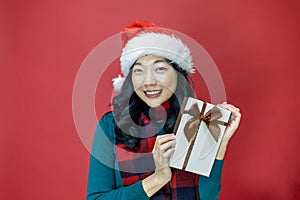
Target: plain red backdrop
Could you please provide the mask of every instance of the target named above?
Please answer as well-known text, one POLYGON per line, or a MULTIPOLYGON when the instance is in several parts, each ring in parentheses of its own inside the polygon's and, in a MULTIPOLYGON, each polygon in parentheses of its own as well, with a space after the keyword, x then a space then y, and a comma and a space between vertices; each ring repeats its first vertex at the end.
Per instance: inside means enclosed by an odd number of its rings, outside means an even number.
MULTIPOLYGON (((1 158, 0 173, 0 199, 85 199, 87 175, 89 162, 89 152, 84 147, 76 131, 72 115, 72 91, 76 74, 82 62, 91 50, 102 41, 115 34, 128 23, 136 19, 147 19, 161 26, 182 32, 198 41, 212 57, 222 74, 226 89, 228 102, 240 107, 243 115, 240 127, 230 144, 226 157, 223 174, 221 199, 225 200, 270 199, 275 200, 300 199, 300 177, 298 148, 300 143, 299 110, 300 95, 298 86, 300 82, 299 41, 299 1, 285 0, 246 0, 206 1, 200 0, 174 1, 121 1, 71 0, 57 1, 44 0, 10 1, 0 1, 1 30, 0 45, 1 58, 0 77, 1 96, 0 100, 1 124, 0 154, 1 158)), ((111 79, 116 74, 107 72, 107 76, 100 80, 102 85, 97 89, 96 105, 99 116, 106 110, 111 96, 105 96, 103 92, 112 91, 111 79)), ((196 86, 200 90, 205 91, 205 87, 196 86)), ((204 94, 202 99, 209 100, 208 96, 204 94)), ((115 73, 119 69, 110 69, 115 73)))

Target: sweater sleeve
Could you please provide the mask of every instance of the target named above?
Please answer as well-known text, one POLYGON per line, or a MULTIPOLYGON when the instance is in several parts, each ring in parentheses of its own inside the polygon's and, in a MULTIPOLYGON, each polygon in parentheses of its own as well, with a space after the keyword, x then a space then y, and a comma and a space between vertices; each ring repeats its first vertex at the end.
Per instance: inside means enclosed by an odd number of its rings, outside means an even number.
POLYGON ((145 200, 149 198, 145 192, 142 185, 142 181, 139 181, 129 186, 125 186, 117 187, 116 183, 118 177, 114 176, 117 172, 114 166, 115 161, 115 141, 113 119, 112 114, 105 114, 98 124, 95 134, 91 155, 90 158, 90 162, 87 187, 87 200, 109 200, 113 199, 124 200, 131 200, 138 199, 145 200))
POLYGON ((220 194, 221 188, 221 180, 222 172, 224 161, 222 160, 215 160, 212 170, 209 177, 199 175, 199 182, 198 186, 200 197, 201 200, 217 200, 220 194))

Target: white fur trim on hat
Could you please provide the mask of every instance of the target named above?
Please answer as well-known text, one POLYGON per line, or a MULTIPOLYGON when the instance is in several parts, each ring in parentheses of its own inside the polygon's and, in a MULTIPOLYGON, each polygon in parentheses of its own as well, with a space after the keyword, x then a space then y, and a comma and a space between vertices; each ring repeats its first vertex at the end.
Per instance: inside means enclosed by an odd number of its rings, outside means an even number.
POLYGON ((121 65, 121 70, 126 77, 129 72, 130 68, 136 61, 139 58, 146 55, 151 55, 160 56, 166 58, 179 65, 182 69, 187 71, 189 73, 193 73, 193 65, 190 50, 182 41, 174 36, 170 36, 165 34, 160 33, 156 33, 150 32, 152 33, 143 33, 129 40, 122 52, 120 59, 121 65))
POLYGON ((125 77, 121 77, 121 75, 117 76, 119 77, 113 78, 113 86, 115 90, 115 91, 119 92, 121 90, 123 83, 124 85, 125 77))

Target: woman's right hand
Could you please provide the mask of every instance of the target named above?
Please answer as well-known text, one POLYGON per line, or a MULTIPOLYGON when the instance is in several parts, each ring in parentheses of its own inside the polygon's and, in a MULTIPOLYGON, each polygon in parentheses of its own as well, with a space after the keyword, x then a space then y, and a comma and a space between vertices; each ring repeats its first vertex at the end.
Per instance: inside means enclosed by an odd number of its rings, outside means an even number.
POLYGON ((173 134, 164 134, 166 135, 157 136, 156 141, 154 147, 152 151, 153 157, 155 164, 156 167, 155 172, 143 180, 142 183, 144 190, 146 193, 149 198, 153 195, 161 188, 167 183, 169 182, 172 176, 172 174, 171 170, 169 166, 169 161, 170 157, 175 150, 175 135, 173 134))
POLYGON ((166 183, 170 180, 172 175, 171 170, 169 166, 169 161, 170 157, 175 150, 175 142, 176 144, 175 138, 176 138, 174 134, 166 134, 158 136, 157 136, 155 144, 152 152, 156 168, 155 171, 154 175, 156 175, 162 183, 166 183))

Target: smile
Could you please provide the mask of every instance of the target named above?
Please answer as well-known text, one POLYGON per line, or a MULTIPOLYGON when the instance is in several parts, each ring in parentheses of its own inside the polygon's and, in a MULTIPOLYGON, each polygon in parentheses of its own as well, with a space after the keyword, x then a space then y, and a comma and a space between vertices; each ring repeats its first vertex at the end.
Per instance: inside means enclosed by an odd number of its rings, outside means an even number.
POLYGON ((150 98, 153 98, 159 96, 162 92, 162 90, 146 90, 148 91, 144 91, 145 95, 150 98))

